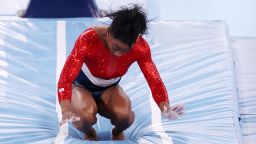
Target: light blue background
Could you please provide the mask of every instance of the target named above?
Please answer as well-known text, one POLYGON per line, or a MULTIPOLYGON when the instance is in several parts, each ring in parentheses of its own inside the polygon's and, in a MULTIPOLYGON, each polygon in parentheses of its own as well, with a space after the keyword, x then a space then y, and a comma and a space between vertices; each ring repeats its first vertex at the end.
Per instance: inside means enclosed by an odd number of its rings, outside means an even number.
MULTIPOLYGON (((107 9, 110 7, 114 9, 122 5, 135 2, 144 4, 144 7, 146 7, 150 18, 155 18, 163 20, 224 20, 227 22, 231 36, 251 36, 256 37, 256 0, 95 0, 98 5, 100 9, 107 9)), ((24 9, 29 1, 30 0, 0 0, 0 15, 15 15, 17 9, 24 9)))

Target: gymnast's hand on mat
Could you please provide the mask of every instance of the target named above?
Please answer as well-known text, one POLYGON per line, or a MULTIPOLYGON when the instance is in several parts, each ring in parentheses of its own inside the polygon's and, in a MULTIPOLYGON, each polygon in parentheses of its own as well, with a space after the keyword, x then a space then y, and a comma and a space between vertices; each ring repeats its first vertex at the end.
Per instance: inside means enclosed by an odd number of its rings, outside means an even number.
POLYGON ((184 113, 184 109, 183 105, 176 105, 172 107, 169 106, 169 103, 164 103, 162 104, 160 110, 161 108, 162 113, 161 113, 163 117, 168 118, 166 119, 174 120, 176 119, 184 113))
POLYGON ((62 117, 62 121, 60 122, 60 126, 65 123, 70 122, 75 122, 80 120, 80 117, 76 116, 72 111, 65 111, 67 112, 63 112, 62 117))

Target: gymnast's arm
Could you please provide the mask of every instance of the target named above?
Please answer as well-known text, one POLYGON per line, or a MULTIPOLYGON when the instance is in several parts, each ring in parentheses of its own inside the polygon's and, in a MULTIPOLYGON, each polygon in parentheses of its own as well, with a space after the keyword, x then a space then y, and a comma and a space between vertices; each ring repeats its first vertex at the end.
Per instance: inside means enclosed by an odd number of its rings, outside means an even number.
POLYGON ((140 47, 139 50, 140 50, 137 62, 138 62, 139 66, 143 73, 149 85, 154 99, 162 113, 162 117, 163 115, 164 117, 172 120, 177 118, 184 113, 184 109, 183 105, 176 105, 172 107, 170 107, 167 91, 163 83, 156 67, 151 57, 150 49, 147 43, 143 38, 140 44, 139 43, 140 47))
POLYGON ((138 60, 137 61, 140 68, 142 72, 148 83, 151 90, 154 101, 156 102, 161 111, 165 110, 164 109, 164 106, 169 107, 169 101, 167 92, 165 87, 162 81, 158 71, 151 57, 151 54, 150 49, 146 41, 142 38, 140 45, 142 47, 138 49, 140 49, 139 52, 138 60))
POLYGON ((78 74, 81 69, 83 63, 85 58, 86 58, 88 49, 89 45, 88 43, 90 43, 88 40, 88 34, 85 33, 87 32, 83 32, 78 38, 75 43, 75 45, 71 53, 68 57, 65 63, 60 76, 58 83, 58 98, 62 111, 62 113, 66 111, 70 111, 71 109, 72 85, 72 82, 78 74))

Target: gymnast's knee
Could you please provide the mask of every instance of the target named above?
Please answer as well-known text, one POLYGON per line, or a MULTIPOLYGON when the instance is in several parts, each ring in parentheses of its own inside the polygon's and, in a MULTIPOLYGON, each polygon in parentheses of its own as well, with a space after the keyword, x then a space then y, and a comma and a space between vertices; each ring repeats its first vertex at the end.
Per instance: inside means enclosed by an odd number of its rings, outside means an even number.
POLYGON ((127 127, 133 124, 135 116, 133 111, 121 111, 123 112, 116 113, 112 121, 112 124, 117 125, 121 125, 127 127))
POLYGON ((94 109, 90 108, 83 108, 85 109, 81 109, 78 113, 79 118, 80 116, 80 121, 74 123, 74 125, 75 125, 80 128, 90 128, 97 122, 97 118, 96 116, 97 112, 94 109))
POLYGON ((80 115, 79 113, 82 122, 89 124, 87 125, 92 125, 96 123, 97 121, 96 114, 98 113, 94 110, 86 109, 82 109, 84 110, 81 110, 80 115))

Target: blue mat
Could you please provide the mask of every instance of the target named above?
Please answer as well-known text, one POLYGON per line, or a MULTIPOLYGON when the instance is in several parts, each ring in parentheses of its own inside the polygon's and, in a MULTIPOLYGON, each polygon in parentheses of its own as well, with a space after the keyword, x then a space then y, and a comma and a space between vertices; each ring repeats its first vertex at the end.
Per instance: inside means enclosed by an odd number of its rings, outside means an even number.
MULTIPOLYGON (((122 78, 121 85, 130 98, 136 118, 134 124, 125 131, 126 141, 111 141, 111 124, 108 120, 99 116, 95 127, 102 143, 158 143, 193 144, 201 143, 208 144, 218 143, 233 144, 241 143, 241 135, 238 119, 237 97, 233 71, 233 62, 224 22, 196 21, 162 21, 162 22, 151 22, 149 34, 145 36, 151 47, 153 58, 166 85, 172 105, 177 104, 185 104, 186 114, 177 120, 171 121, 161 118, 159 110, 151 97, 150 90, 145 79, 136 63, 132 65, 127 74, 122 78)), ((89 19, 24 19, 0 20, 0 62, 1 66, 0 77, 0 143, 6 144, 15 143, 23 144, 32 143, 55 143, 57 135, 61 134, 58 125, 58 111, 56 109, 56 83, 61 66, 71 50, 78 35, 89 26, 108 23, 108 21, 87 18, 89 19)), ((82 140, 83 134, 76 129, 69 123, 66 128, 67 133, 62 143, 100 143, 82 140)))

